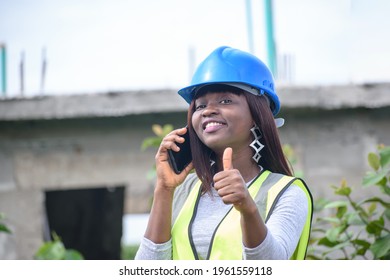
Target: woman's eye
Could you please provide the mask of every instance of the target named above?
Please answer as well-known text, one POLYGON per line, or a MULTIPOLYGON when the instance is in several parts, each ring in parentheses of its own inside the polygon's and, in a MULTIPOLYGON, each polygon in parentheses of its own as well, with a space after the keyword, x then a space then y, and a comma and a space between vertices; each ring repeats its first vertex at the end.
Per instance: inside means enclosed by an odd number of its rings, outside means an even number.
POLYGON ((223 104, 228 104, 232 103, 232 100, 228 99, 224 99, 223 101, 222 99, 220 103, 223 104))
POLYGON ((197 105, 195 109, 198 110, 202 109, 206 106, 202 104, 201 105, 197 105))

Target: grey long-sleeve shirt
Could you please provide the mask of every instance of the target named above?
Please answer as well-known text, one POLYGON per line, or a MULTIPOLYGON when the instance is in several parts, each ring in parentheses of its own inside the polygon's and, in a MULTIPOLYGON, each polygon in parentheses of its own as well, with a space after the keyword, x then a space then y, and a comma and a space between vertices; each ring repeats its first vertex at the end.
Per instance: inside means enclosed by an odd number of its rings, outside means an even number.
MULTIPOLYGON (((266 224, 267 230, 267 235, 263 242, 258 246, 254 248, 246 248, 243 244, 243 259, 251 260, 260 259, 289 259, 294 252, 298 242, 308 214, 308 204, 306 194, 297 186, 291 185, 282 195, 279 199, 273 212, 266 224)), ((211 195, 203 195, 200 199, 197 214, 195 218, 192 230, 193 240, 197 251, 200 258, 206 258, 212 235, 216 227, 232 205, 225 205, 214 189, 211 195)), ((171 240, 161 244, 157 244, 143 237, 135 259, 141 260, 172 259, 172 247, 171 240)))

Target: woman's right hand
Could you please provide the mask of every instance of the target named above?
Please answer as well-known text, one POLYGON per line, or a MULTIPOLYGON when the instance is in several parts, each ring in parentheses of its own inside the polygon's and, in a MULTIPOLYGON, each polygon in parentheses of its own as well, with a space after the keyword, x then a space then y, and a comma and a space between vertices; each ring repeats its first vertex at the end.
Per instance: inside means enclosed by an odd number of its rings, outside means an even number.
POLYGON ((193 167, 192 161, 180 174, 176 174, 172 168, 169 162, 168 155, 168 150, 171 149, 176 152, 180 151, 180 149, 175 142, 182 143, 186 140, 180 135, 184 135, 187 131, 187 127, 178 129, 174 130, 164 137, 162 141, 155 157, 157 180, 156 188, 162 188, 166 190, 174 190, 177 186, 181 184, 187 176, 193 167))
POLYGON ((173 195, 175 188, 182 183, 192 168, 192 162, 179 174, 176 174, 170 165, 168 157, 168 150, 178 151, 180 150, 176 143, 184 143, 184 138, 180 136, 185 134, 188 128, 182 128, 173 131, 163 138, 159 148, 155 157, 157 177, 156 185, 154 192, 153 202, 146 231, 144 236, 153 242, 159 244, 167 242, 171 237, 171 224, 173 195))

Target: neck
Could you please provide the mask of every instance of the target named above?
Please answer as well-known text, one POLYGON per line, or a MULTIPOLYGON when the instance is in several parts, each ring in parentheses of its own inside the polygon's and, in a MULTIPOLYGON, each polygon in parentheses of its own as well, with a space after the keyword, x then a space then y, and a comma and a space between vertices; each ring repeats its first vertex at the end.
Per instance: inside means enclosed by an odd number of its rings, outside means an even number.
POLYGON ((260 173, 261 169, 252 159, 253 163, 253 166, 252 164, 250 168, 240 168, 242 169, 237 168, 240 172, 243 178, 246 183, 250 181, 254 178, 260 173))

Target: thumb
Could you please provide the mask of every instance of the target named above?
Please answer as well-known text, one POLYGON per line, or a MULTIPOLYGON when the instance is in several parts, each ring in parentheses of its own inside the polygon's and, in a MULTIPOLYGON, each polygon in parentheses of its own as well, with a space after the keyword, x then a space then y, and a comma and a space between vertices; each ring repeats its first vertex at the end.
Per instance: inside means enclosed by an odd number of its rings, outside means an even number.
POLYGON ((223 170, 228 170, 233 169, 232 158, 232 154, 233 152, 232 148, 229 147, 224 150, 222 161, 223 161, 223 170))

